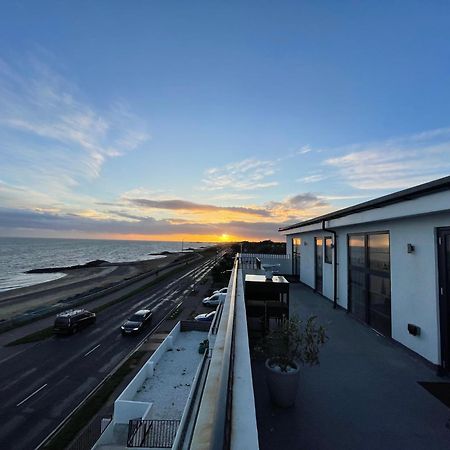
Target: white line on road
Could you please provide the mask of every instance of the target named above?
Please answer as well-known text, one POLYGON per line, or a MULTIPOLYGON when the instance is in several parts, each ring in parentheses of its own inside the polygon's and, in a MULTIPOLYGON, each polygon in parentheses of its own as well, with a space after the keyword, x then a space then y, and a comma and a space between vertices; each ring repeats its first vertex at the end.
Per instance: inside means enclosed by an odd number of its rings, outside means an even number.
POLYGON ((102 345, 100 344, 99 344, 93 348, 88 352, 83 356, 85 357, 87 356, 99 347, 102 345))
POLYGON ((45 388, 48 384, 46 383, 38 389, 23 400, 15 406, 17 406, 17 407, 21 405, 27 401, 29 399, 35 395, 40 391, 45 388))

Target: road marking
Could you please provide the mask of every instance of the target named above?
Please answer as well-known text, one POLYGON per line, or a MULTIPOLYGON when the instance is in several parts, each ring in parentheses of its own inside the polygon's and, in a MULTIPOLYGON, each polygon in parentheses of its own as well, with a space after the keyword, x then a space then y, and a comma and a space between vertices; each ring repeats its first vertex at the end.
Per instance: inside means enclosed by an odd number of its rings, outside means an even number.
POLYGON ((100 344, 99 344, 93 348, 88 352, 83 356, 85 357, 87 356, 99 347, 102 345, 100 344))
POLYGON ((45 388, 48 384, 46 383, 38 389, 23 400, 15 406, 17 406, 17 407, 23 404, 24 403, 39 392, 40 391, 45 388))

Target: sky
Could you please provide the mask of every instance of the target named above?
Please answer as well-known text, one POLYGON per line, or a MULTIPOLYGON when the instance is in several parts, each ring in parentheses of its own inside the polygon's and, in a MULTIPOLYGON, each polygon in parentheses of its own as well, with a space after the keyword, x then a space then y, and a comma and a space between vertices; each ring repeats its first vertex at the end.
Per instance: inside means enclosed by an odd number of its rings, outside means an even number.
POLYGON ((450 174, 450 3, 446 1, 226 1, 64 1, 15 1, 3 1, 0 17, 0 236, 206 241, 258 240, 267 239, 282 241, 278 228, 450 174))

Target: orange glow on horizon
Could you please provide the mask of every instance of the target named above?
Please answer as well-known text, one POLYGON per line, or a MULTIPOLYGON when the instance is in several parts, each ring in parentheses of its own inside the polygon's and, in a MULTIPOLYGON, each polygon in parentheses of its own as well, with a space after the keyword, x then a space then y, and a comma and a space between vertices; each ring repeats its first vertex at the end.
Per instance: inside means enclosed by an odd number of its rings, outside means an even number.
POLYGON ((92 239, 130 240, 149 241, 190 242, 227 243, 245 241, 261 241, 267 239, 267 237, 257 238, 259 237, 239 236, 231 235, 223 233, 222 235, 196 234, 170 234, 172 235, 156 234, 149 235, 141 234, 117 234, 119 233, 110 234, 106 234, 92 235, 92 239))

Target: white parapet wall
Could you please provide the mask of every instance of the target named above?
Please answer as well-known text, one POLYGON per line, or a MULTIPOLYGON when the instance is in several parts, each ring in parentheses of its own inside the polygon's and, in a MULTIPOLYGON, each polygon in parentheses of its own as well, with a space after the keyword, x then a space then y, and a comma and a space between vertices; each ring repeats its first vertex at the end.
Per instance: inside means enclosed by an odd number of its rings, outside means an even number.
POLYGON ((114 403, 114 408, 113 423, 120 424, 127 424, 132 419, 140 418, 145 419, 148 415, 152 407, 152 403, 148 402, 135 401, 136 394, 143 384, 146 379, 152 377, 154 372, 154 368, 166 351, 173 349, 173 344, 180 332, 180 323, 178 323, 171 332, 164 340, 150 358, 144 365, 114 403))

